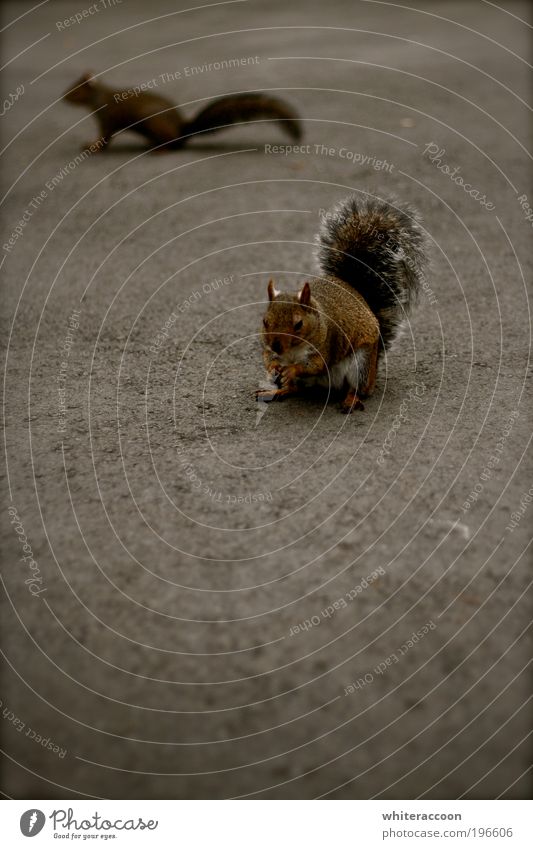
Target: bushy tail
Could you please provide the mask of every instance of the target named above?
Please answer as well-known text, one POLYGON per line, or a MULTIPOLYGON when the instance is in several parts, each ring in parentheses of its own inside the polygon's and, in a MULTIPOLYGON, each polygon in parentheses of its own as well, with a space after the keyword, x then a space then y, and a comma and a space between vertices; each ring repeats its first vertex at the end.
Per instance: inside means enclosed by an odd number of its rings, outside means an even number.
POLYGON ((298 115, 290 105, 281 100, 264 93, 244 93, 220 97, 211 102, 192 119, 188 121, 183 129, 183 135, 214 132, 233 124, 267 119, 277 121, 281 127, 293 141, 298 142, 302 136, 302 129, 298 115))
POLYGON ((380 323, 382 347, 387 348, 398 333, 399 327, 405 319, 419 291, 426 262, 425 247, 426 241, 417 211, 392 199, 387 201, 353 195, 342 201, 325 216, 318 237, 318 260, 323 273, 346 282, 362 295, 380 323))

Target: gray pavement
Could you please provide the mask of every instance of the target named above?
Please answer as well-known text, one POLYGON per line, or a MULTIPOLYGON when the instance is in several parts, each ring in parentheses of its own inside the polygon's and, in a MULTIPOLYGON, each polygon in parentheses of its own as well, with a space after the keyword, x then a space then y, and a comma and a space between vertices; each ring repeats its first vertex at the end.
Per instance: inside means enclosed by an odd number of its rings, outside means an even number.
MULTIPOLYGON (((456 798, 523 798, 529 794, 530 596, 531 459, 526 462, 531 412, 525 396, 531 329, 527 289, 531 272, 528 94, 528 4, 332 2, 234 2, 186 12, 194 3, 124 1, 65 25, 82 3, 45 3, 5 30, 4 97, 13 94, 3 120, 3 218, 2 251, 7 476, 3 517, 3 793, 14 798, 456 798), (382 364, 377 392, 364 411, 345 417, 319 397, 258 408, 251 394, 263 374, 257 334, 269 276, 294 287, 314 271, 313 242, 322 211, 351 191, 397 196, 419 207, 433 247, 427 285, 406 334, 382 364), (236 127, 172 154, 150 155, 132 134, 117 138, 107 154, 74 159, 96 132, 93 117, 57 101, 62 91, 87 69, 122 87, 153 79, 190 114, 210 97, 233 91, 270 89, 292 100, 304 118, 306 150, 298 152, 264 150, 287 141, 273 123, 236 127)), ((6 3, 4 26, 31 8, 31 3, 6 3)))

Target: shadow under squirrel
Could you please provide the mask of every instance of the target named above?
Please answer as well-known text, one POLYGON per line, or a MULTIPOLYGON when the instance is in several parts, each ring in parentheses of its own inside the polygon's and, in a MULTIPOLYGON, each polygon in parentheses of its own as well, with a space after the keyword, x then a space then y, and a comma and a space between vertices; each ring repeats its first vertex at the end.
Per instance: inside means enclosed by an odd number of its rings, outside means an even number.
POLYGON ((145 91, 135 94, 133 89, 115 90, 94 79, 91 73, 85 73, 63 94, 63 100, 69 103, 86 107, 93 111, 100 127, 101 137, 98 141, 99 150, 104 150, 115 133, 126 130, 138 133, 161 150, 181 148, 194 134, 215 132, 232 124, 264 119, 276 120, 293 141, 299 141, 303 135, 298 115, 288 103, 265 93, 242 93, 220 97, 212 101, 193 118, 186 120, 176 105, 170 99, 145 91))
POLYGON ((318 237, 318 260, 322 275, 305 283, 298 293, 279 292, 271 279, 268 285, 269 304, 263 320, 262 332, 263 355, 270 386, 256 390, 256 399, 266 401, 281 400, 307 386, 320 385, 343 393, 342 411, 348 413, 364 407, 360 399, 371 395, 375 385, 379 354, 386 350, 397 336, 421 287, 426 262, 424 233, 417 212, 410 207, 396 202, 353 195, 342 201, 325 216, 318 237))

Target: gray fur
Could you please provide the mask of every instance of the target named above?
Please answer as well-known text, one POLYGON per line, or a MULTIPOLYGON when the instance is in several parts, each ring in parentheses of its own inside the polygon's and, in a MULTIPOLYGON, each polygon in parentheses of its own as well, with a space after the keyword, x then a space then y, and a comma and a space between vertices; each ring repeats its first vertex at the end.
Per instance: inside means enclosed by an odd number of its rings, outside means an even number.
POLYGON ((426 239, 418 213, 411 207, 392 198, 386 201, 366 196, 352 195, 339 203, 325 216, 318 237, 318 263, 324 275, 342 280, 360 293, 380 323, 381 349, 388 348, 397 335, 420 291, 423 272, 426 264, 426 239))

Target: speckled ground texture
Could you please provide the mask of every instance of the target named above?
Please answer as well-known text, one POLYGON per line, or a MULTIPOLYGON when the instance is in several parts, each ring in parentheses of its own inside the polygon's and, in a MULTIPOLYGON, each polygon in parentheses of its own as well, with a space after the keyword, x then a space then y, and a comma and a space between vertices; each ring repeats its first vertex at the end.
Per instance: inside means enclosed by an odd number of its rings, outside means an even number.
MULTIPOLYGON (((7 469, 3 515, 3 794, 17 798, 525 798, 529 793, 529 660, 531 495, 530 420, 526 393, 531 329, 528 296, 532 226, 524 203, 533 203, 528 167, 527 4, 416 2, 409 8, 381 2, 232 2, 196 9, 194 3, 124 1, 67 27, 56 25, 83 7, 78 3, 46 3, 8 27, 3 97, 25 87, 4 117, 2 246, 29 207, 32 214, 9 252, 2 247, 7 469), (427 286, 404 337, 382 363, 377 391, 364 410, 347 417, 319 396, 258 407, 252 394, 262 375, 258 331, 269 277, 292 288, 314 272, 313 240, 323 210, 351 191, 403 198, 420 208, 432 247, 427 286), (263 145, 287 142, 273 123, 235 127, 173 153, 150 155, 134 135, 119 136, 108 153, 71 161, 96 133, 94 118, 59 101, 60 94, 86 69, 121 87, 153 80, 190 114, 212 96, 259 88, 280 93, 299 108, 309 150, 268 154, 263 145), (243 66, 186 70, 236 57, 250 60, 243 66)), ((7 3, 4 26, 31 8, 29 3, 7 3)))

